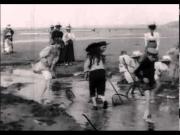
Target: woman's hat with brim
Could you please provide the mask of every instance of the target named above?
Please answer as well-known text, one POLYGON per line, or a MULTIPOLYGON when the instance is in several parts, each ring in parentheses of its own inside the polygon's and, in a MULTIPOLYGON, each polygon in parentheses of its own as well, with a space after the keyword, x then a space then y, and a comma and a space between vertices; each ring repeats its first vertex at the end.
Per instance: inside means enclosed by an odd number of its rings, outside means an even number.
POLYGON ((54 26, 57 27, 61 27, 63 26, 59 23, 58 23, 54 26))
POLYGON ((156 27, 157 27, 155 22, 151 23, 149 23, 148 26, 149 29, 156 29, 156 27))
POLYGON ((99 42, 94 42, 89 45, 88 46, 85 50, 88 52, 92 51, 93 49, 98 47, 105 46, 111 43, 107 43, 106 41, 101 41, 99 42))

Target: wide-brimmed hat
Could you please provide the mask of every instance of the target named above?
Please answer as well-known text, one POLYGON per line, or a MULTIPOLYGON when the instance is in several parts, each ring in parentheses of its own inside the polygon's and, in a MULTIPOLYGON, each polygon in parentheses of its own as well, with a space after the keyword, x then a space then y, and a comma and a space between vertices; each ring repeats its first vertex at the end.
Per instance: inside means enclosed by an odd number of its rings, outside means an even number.
POLYGON ((133 58, 142 56, 142 53, 139 51, 133 51, 132 54, 131 58, 132 57, 133 58))
POLYGON ((170 56, 168 55, 164 55, 161 60, 163 62, 171 62, 172 60, 170 56))
POLYGON ((153 23, 149 23, 148 26, 149 29, 156 29, 157 26, 155 22, 151 22, 153 23))
POLYGON ((63 26, 59 23, 58 23, 54 26, 57 27, 61 27, 63 26))
POLYGON ((153 55, 158 55, 158 50, 157 50, 154 48, 147 48, 147 53, 153 55))
POLYGON ((98 47, 105 46, 111 43, 107 43, 106 41, 101 41, 99 42, 94 42, 88 45, 86 49, 84 49, 88 52, 92 51, 93 49, 98 47))

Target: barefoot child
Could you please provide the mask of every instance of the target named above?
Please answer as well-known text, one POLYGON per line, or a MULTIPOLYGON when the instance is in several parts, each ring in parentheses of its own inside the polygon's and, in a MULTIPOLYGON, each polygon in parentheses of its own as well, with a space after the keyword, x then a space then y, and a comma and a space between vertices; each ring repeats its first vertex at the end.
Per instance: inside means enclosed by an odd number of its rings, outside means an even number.
POLYGON ((96 96, 96 92, 99 98, 100 97, 102 99, 103 103, 103 108, 106 109, 107 109, 108 104, 106 100, 105 99, 105 85, 106 79, 104 63, 105 63, 105 57, 103 54, 103 53, 106 49, 106 45, 108 45, 109 44, 104 41, 101 42, 93 43, 89 45, 86 49, 87 53, 87 58, 84 64, 84 71, 86 79, 88 76, 89 80, 89 84, 90 96, 92 100, 93 105, 93 109, 97 110, 98 108, 97 109, 96 96))
POLYGON ((147 54, 143 60, 141 62, 139 66, 134 72, 135 74, 142 83, 144 87, 143 88, 145 94, 146 102, 145 110, 143 119, 147 122, 153 123, 152 119, 151 118, 150 101, 153 88, 154 90, 155 84, 155 78, 154 80, 155 69, 154 64, 155 66, 155 61, 157 60, 158 52, 155 48, 147 48, 147 54))
POLYGON ((43 49, 40 53, 40 58, 39 62, 34 65, 32 65, 33 67, 33 71, 34 73, 38 73, 42 74, 45 80, 45 84, 43 94, 42 92, 42 96, 46 90, 49 90, 50 84, 51 81, 54 76, 55 78, 55 66, 59 58, 60 52, 59 50, 60 46, 58 43, 54 43, 56 44, 48 46, 47 47, 43 49))

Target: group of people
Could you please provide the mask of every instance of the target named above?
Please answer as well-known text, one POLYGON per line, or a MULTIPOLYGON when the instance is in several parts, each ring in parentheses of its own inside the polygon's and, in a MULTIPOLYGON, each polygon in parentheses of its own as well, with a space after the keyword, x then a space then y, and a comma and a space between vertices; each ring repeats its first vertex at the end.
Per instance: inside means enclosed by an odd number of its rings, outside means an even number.
MULTIPOLYGON (((150 24, 148 27, 150 32, 144 34, 145 46, 144 53, 137 50, 133 52, 132 56, 128 56, 127 51, 121 51, 121 55, 119 57, 119 70, 122 80, 129 84, 137 82, 140 82, 145 95, 146 101, 145 110, 143 118, 146 122, 153 122, 151 114, 150 103, 155 96, 160 90, 160 88, 163 84, 164 81, 168 82, 172 81, 169 74, 170 70, 170 66, 172 59, 169 53, 163 56, 159 60, 159 52, 160 38, 159 34, 156 30, 156 24, 150 24), (166 80, 162 79, 166 78, 166 80)), ((91 44, 86 48, 87 54, 87 59, 85 60, 84 67, 85 78, 89 81, 89 88, 91 100, 93 105, 93 109, 98 110, 96 97, 101 98, 103 102, 103 107, 105 110, 108 106, 108 102, 105 98, 106 75, 105 64, 105 56, 103 53, 105 52, 106 48, 109 43, 104 41, 99 42, 95 42, 91 44)), ((177 56, 179 56, 179 47, 177 56)))
MULTIPOLYGON (((162 84, 161 79, 169 76, 169 66, 172 60, 169 54, 165 54, 159 61, 158 51, 160 43, 159 37, 160 39, 159 33, 155 31, 157 26, 154 24, 149 25, 150 32, 145 34, 145 48, 143 54, 139 51, 134 51, 130 57, 126 51, 121 51, 121 55, 119 57, 119 68, 120 76, 123 76, 125 82, 129 84, 133 83, 137 81, 141 82, 144 93, 146 100, 145 110, 143 118, 147 122, 152 122, 150 102, 152 98, 157 93, 158 93, 160 88, 162 84)), ((89 93, 92 104, 94 110, 98 109, 97 97, 100 98, 103 104, 103 109, 108 109, 108 103, 105 97, 106 84, 106 80, 107 74, 105 65, 106 61, 106 58, 104 54, 108 45, 111 44, 104 41, 94 42, 87 46, 86 50, 87 54, 87 57, 84 63, 84 73, 85 79, 89 81, 89 93)), ((41 73, 44 77, 46 81, 44 90, 50 90, 50 83, 53 78, 56 77, 55 68, 60 59, 68 57, 70 56, 65 57, 62 55, 64 50, 66 50, 65 52, 71 53, 70 48, 72 49, 74 36, 71 32, 71 26, 66 27, 66 31, 65 35, 61 30, 61 25, 57 24, 54 29, 52 28, 50 32, 50 45, 45 48, 41 51, 39 55, 40 59, 37 63, 32 65, 34 73, 41 73)), ((72 56, 69 61, 62 61, 67 63, 74 61, 72 56)), ((179 56, 179 50, 178 53, 179 56)))
POLYGON ((4 30, 2 36, 3 34, 2 40, 3 38, 2 51, 2 52, 6 54, 10 54, 13 53, 13 40, 14 30, 12 29, 10 24, 8 24, 4 30))
POLYGON ((49 30, 50 40, 50 45, 53 45, 57 43, 60 44, 60 54, 58 62, 58 64, 65 64, 66 66, 71 65, 72 65, 75 60, 74 51, 74 43, 75 37, 74 33, 71 32, 71 28, 72 29, 70 25, 65 28, 66 32, 64 34, 61 29, 62 26, 59 24, 54 25, 56 26, 52 25, 50 27, 50 32, 49 30))

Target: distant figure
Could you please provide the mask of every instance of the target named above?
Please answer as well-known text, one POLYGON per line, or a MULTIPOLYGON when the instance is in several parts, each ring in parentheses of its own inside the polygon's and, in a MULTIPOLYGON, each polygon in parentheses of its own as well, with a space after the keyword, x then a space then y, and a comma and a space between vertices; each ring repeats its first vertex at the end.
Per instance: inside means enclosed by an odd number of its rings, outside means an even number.
POLYGON ((49 42, 51 46, 53 43, 52 33, 54 30, 54 25, 52 25, 50 26, 49 35, 49 42))
MULTIPOLYGON (((13 40, 14 30, 12 29, 10 24, 8 24, 3 32, 3 49, 5 49, 4 46, 5 48, 5 40, 8 38, 12 43, 12 53, 13 51, 13 40)), ((3 50, 3 51, 4 51, 5 50, 3 50)))
POLYGON ((4 43, 3 50, 5 54, 11 54, 13 51, 13 44, 11 38, 11 34, 9 33, 7 33, 5 37, 4 43))
POLYGON ((131 72, 132 74, 134 70, 133 61, 133 60, 127 53, 127 51, 121 51, 121 53, 119 57, 119 66, 120 78, 120 82, 124 80, 125 79, 127 83, 132 83, 134 82, 132 76, 131 72))
POLYGON ((84 71, 86 80, 90 81, 89 82, 90 97, 91 97, 93 105, 93 109, 97 110, 98 109, 96 101, 96 96, 97 96, 102 99, 103 103, 103 108, 106 109, 107 109, 108 105, 108 103, 105 99, 105 95, 106 79, 106 73, 104 65, 105 63, 105 57, 103 54, 105 51, 108 44, 104 41, 101 42, 93 43, 87 46, 89 47, 86 48, 87 54, 87 59, 85 60, 84 67, 84 71))
POLYGON ((66 32, 63 37, 63 41, 65 42, 65 65, 72 65, 72 61, 73 63, 75 61, 74 50, 74 46, 73 48, 75 37, 75 36, 71 31, 71 26, 70 25, 66 27, 66 32))
POLYGON ((145 50, 146 52, 147 48, 156 48, 154 49, 159 50, 160 40, 160 36, 158 32, 156 31, 155 31, 157 27, 155 23, 151 23, 153 24, 149 24, 148 27, 150 31, 150 32, 144 34, 145 46, 145 50))
POLYGON ((59 49, 60 53, 59 60, 58 59, 58 64, 65 62, 64 61, 64 56, 65 52, 64 45, 64 41, 62 39, 63 35, 63 31, 62 33, 61 28, 62 26, 58 23, 59 24, 55 25, 55 28, 53 32, 52 33, 53 44, 52 45, 57 42, 60 44, 60 51, 59 49))

